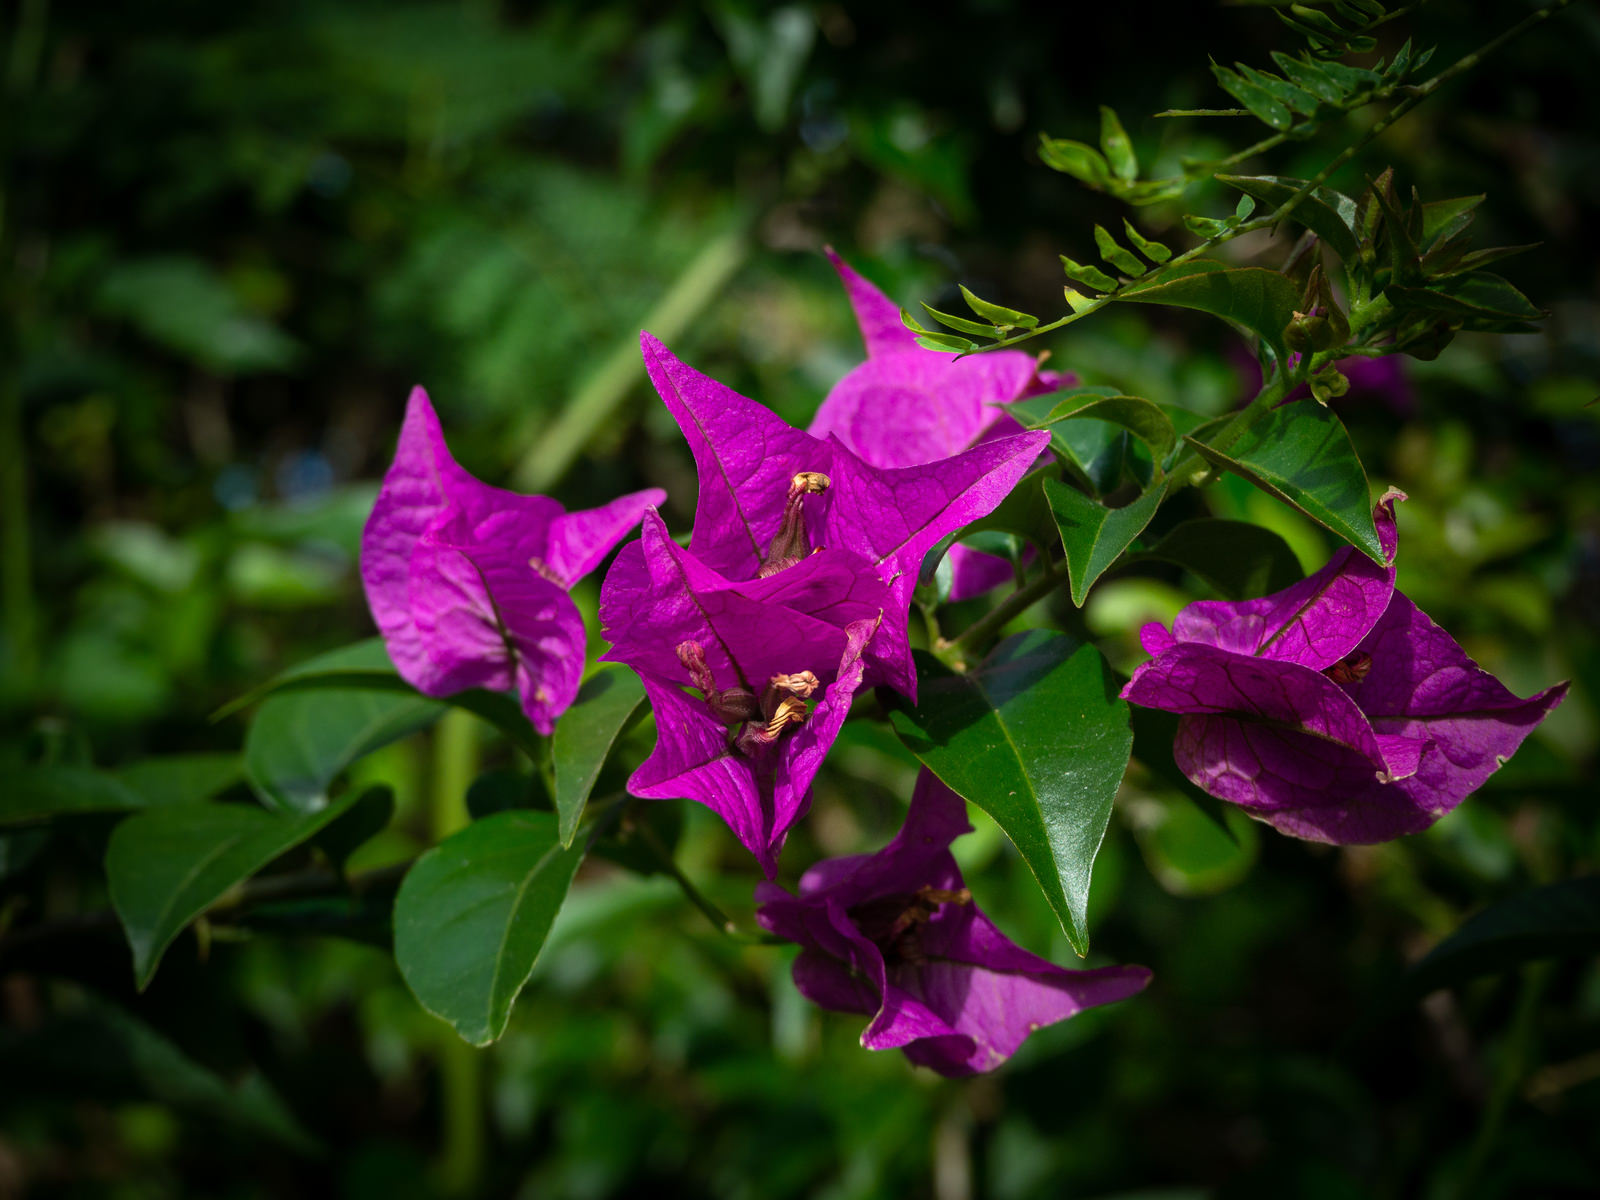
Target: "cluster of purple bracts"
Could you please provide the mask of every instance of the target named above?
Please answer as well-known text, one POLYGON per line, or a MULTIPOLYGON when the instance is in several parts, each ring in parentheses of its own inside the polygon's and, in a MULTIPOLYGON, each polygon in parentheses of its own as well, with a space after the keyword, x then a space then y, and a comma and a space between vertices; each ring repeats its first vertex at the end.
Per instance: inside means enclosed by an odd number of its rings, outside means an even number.
MULTIPOLYGON (((1138 992, 1150 978, 1142 966, 1068 972, 1011 944, 972 902, 948 846, 967 827, 963 800, 924 770, 902 831, 880 852, 814 864, 791 895, 773 881, 788 832, 809 810, 812 783, 860 688, 883 686, 916 698, 907 617, 922 559, 938 542, 994 509, 1043 454, 1048 434, 1024 431, 999 407, 1063 382, 1014 350, 963 359, 918 348, 891 302, 834 255, 869 353, 831 392, 806 432, 682 362, 648 333, 640 341, 649 377, 689 443, 700 477, 695 518, 686 547, 673 538, 657 509, 665 494, 652 488, 584 513, 484 485, 454 463, 425 393, 413 392, 397 450, 363 537, 362 574, 371 608, 400 675, 428 696, 477 687, 517 691, 530 722, 545 735, 576 696, 585 658, 583 621, 567 592, 639 524, 642 535, 619 552, 602 585, 600 619, 611 659, 638 672, 654 711, 658 742, 627 785, 640 798, 691 798, 719 814, 767 875, 757 892, 761 925, 803 947, 793 972, 800 991, 822 1007, 870 1015, 863 1046, 903 1049, 913 1061, 952 1076, 993 1069, 1034 1029, 1138 992)), ((1125 694, 1134 702, 1183 712, 1177 758, 1197 784, 1299 836, 1370 842, 1422 827, 1478 785, 1560 697, 1559 689, 1518 702, 1393 589, 1393 573, 1346 549, 1318 575, 1278 596, 1239 605, 1197 604, 1144 637, 1155 658, 1137 671, 1125 694)), ((977 596, 1011 576, 1009 563, 954 545, 952 597, 977 596)), ((1385 497, 1378 524, 1393 557, 1392 498, 1385 497)))

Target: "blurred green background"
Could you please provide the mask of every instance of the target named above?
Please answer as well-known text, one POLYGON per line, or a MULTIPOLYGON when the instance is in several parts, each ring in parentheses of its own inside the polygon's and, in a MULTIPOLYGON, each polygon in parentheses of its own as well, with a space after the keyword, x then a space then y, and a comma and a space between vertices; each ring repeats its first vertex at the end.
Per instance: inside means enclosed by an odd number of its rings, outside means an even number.
MULTIPOLYGON (((460 460, 482 478, 588 506, 649 483, 669 488, 668 522, 686 531, 695 497, 690 457, 637 367, 635 335, 646 324, 695 364, 801 424, 862 350, 821 246, 831 242, 899 299, 949 307, 956 283, 1033 312, 1059 311, 1059 251, 1081 258, 1119 207, 1037 164, 1037 133, 1094 140, 1098 103, 1114 104, 1155 174, 1187 156, 1258 137, 1251 123, 1156 120, 1159 109, 1223 104, 1205 60, 1261 62, 1288 37, 1265 11, 1212 6, 582 3, 11 3, 3 13, 0 233, 1 762, 127 763, 146 753, 236 749, 243 725, 206 714, 288 664, 372 633, 354 570, 358 536, 412 383, 429 388, 460 460)), ((1595 774, 1600 668, 1600 386, 1600 13, 1581 3, 1421 108, 1332 181, 1350 191, 1388 164, 1430 199, 1486 190, 1477 244, 1543 242, 1504 272, 1551 315, 1539 335, 1463 337, 1435 363, 1407 363, 1407 389, 1337 401, 1375 482, 1402 486, 1400 586, 1520 694, 1571 677, 1573 694, 1491 785, 1427 834, 1372 849, 1309 847, 1234 820, 1235 842, 1135 770, 1095 874, 1096 952, 1155 969, 1144 997, 1042 1032, 997 1076, 953 1084, 856 1047, 860 1020, 814 1012, 789 986, 785 953, 720 939, 665 878, 587 866, 502 1043, 480 1055, 416 1006, 381 947, 245 927, 177 943, 148 992, 134 995, 126 944, 103 918, 105 821, 0 837, 0 926, 47 917, 62 936, 0 962, 0 1196, 398 1196, 1047 1197, 1593 1195, 1600 1167, 1600 967, 1564 959, 1430 996, 1397 996, 1405 965, 1481 906, 1600 863, 1595 774)), ((1250 385, 1235 337, 1201 317, 1112 309, 1039 346, 1087 380, 1216 413, 1250 385)), ((881 724, 861 722, 840 742, 785 866, 881 844, 898 825, 913 768, 881 724)), ((1066 963, 1071 952, 1009 843, 974 809, 979 832, 957 845, 976 895, 1017 941, 1066 963)), ((426 845, 430 740, 422 735, 362 760, 349 783, 395 785, 401 814, 352 864, 382 869, 426 845)), ((1138 622, 1203 593, 1185 576, 1141 573, 1102 581, 1080 619, 1125 670, 1138 622)), ((1451 0, 1384 27, 1454 59, 1527 11, 1514 0, 1451 0)), ((713 818, 690 808, 678 861, 744 923, 755 869, 713 818)), ((1319 530, 1233 480, 1188 503, 1273 525, 1313 567, 1332 549, 1319 530)), ((1360 127, 1360 115, 1324 143, 1288 147, 1260 170, 1308 177, 1360 127)), ((1159 207, 1140 216, 1149 234, 1188 237, 1159 207)))

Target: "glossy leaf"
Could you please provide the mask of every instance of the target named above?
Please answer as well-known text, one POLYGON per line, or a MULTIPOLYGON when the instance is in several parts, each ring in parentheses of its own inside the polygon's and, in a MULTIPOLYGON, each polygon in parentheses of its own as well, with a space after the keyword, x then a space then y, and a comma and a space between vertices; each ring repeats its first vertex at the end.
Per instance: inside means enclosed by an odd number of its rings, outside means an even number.
POLYGON ((562 847, 570 846, 586 803, 601 770, 618 737, 627 728, 644 698, 643 687, 634 671, 617 666, 599 669, 584 683, 573 706, 558 720, 551 743, 555 785, 555 806, 559 819, 559 834, 562 847))
POLYGON ((973 671, 958 675, 930 656, 918 651, 919 701, 914 705, 899 696, 891 700, 890 721, 905 744, 946 784, 990 814, 1020 851, 1079 955, 1088 950, 1087 901, 1092 868, 1132 746, 1127 704, 1117 697, 1118 687, 1097 649, 1050 630, 1034 630, 1006 639, 973 671))
POLYGON ((1296 555, 1280 535, 1255 523, 1223 519, 1201 518, 1181 523, 1140 554, 1140 559, 1156 559, 1180 565, 1226 599, 1237 600, 1278 592, 1304 576, 1296 555))
POLYGON ((581 847, 561 848, 555 814, 509 810, 475 822, 425 853, 409 871, 397 894, 394 913, 395 954, 401 973, 423 1007, 451 1024, 463 1038, 475 1045, 488 1045, 504 1032, 514 1000, 527 981, 584 853, 581 847))
POLYGON ((1587 876, 1542 886, 1509 898, 1473 916, 1411 968, 1406 980, 1410 993, 1418 995, 1463 983, 1484 975, 1503 972, 1529 962, 1556 957, 1591 957, 1600 952, 1600 876, 1587 876))
POLYGON ((1288 107, 1270 93, 1228 68, 1212 62, 1211 70, 1219 85, 1265 123, 1277 131, 1287 129, 1293 122, 1293 115, 1288 107))
POLYGON ((91 813, 135 812, 146 805, 144 797, 112 774, 85 767, 51 766, 22 768, 11 772, 4 787, 0 787, 0 826, 38 823, 57 817, 91 813))
MULTIPOLYGON (((1355 200, 1331 188, 1318 187, 1302 198, 1291 212, 1289 218, 1314 232, 1344 260, 1353 261, 1359 257, 1359 243, 1356 232, 1357 208, 1355 200)), ((1216 179, 1253 197, 1275 210, 1302 188, 1306 181, 1286 177, 1217 175, 1216 179)))
POLYGON ((1229 320, 1260 336, 1283 357, 1282 335, 1300 300, 1299 289, 1281 273, 1254 267, 1230 267, 1216 260, 1197 259, 1159 272, 1122 290, 1116 297, 1117 301, 1161 304, 1201 310, 1229 320))
POLYGON ((1543 313, 1504 278, 1487 272, 1479 272, 1438 283, 1430 288, 1390 286, 1384 295, 1397 310, 1431 312, 1466 318, 1487 318, 1523 321, 1540 318, 1543 313))
POLYGON ((135 981, 141 990, 148 984, 164 952, 178 934, 234 887, 322 830, 358 800, 353 792, 316 812, 300 814, 273 813, 249 804, 203 803, 153 808, 121 822, 112 833, 106 854, 106 871, 112 905, 122 923, 133 952, 135 981))
POLYGON ((996 339, 1004 335, 1000 329, 992 325, 976 322, 969 319, 941 312, 924 303, 922 307, 938 322, 960 333, 983 338, 996 339))
POLYGON ((1176 434, 1171 420, 1163 410, 1152 402, 1139 397, 1117 394, 1108 396, 1079 390, 1059 401, 1040 424, 1046 426, 1065 420, 1090 418, 1107 421, 1127 429, 1147 444, 1160 462, 1171 451, 1176 442, 1176 434))
POLYGON ((1368 479, 1339 417, 1313 400, 1303 400, 1269 411, 1223 453, 1190 437, 1184 440, 1214 465, 1239 475, 1263 490, 1294 507, 1382 564, 1384 560, 1372 516, 1368 479))
POLYGON ((1120 508, 1111 508, 1058 481, 1047 480, 1044 487, 1066 554, 1072 599, 1075 605, 1082 606, 1093 583, 1110 568, 1146 527, 1158 508, 1165 489, 1159 486, 1148 489, 1130 504, 1120 508))
POLYGON ((1273 60, 1287 78, 1306 91, 1331 104, 1337 104, 1343 100, 1348 89, 1340 84, 1331 74, 1321 69, 1320 64, 1275 51, 1270 54, 1273 60))
POLYGON ((1101 153, 1088 145, 1071 140, 1054 138, 1041 134, 1040 153, 1041 161, 1050 168, 1072 176, 1092 186, 1104 188, 1112 178, 1111 168, 1101 153))
POLYGON ((328 689, 291 692, 269 698, 254 717, 246 737, 244 757, 247 780, 266 806, 282 813, 314 812, 327 804, 331 783, 353 762, 372 751, 432 724, 447 710, 445 703, 424 698, 410 691, 328 689))
MULTIPOLYGON (((277 693, 333 689, 383 692, 416 699, 421 695, 398 675, 381 638, 372 638, 336 649, 290 668, 267 683, 228 703, 212 715, 216 721, 277 693)), ((471 689, 437 701, 471 712, 489 723, 532 758, 539 758, 542 753, 537 735, 514 699, 507 694, 471 689)))

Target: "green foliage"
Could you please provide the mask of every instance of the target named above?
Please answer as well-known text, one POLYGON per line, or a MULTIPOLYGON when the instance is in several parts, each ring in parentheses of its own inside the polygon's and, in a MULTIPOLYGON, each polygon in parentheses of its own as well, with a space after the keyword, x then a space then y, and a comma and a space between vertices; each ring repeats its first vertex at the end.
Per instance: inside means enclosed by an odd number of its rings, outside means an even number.
POLYGON ((915 706, 897 697, 890 710, 891 721, 904 743, 948 786, 989 813, 1021 853, 1078 954, 1088 953, 1088 903, 1091 872, 1110 818, 1112 802, 1132 748, 1127 710, 1098 651, 1052 631, 1036 630, 1003 641, 981 664, 965 674, 955 674, 930 657, 918 654, 919 698, 915 706), (1070 743, 1059 735, 1067 726, 1073 731, 1070 743))
POLYGON ((635 674, 621 667, 599 670, 584 683, 573 705, 559 719, 550 745, 554 783, 554 804, 559 821, 559 840, 564 849, 571 846, 586 803, 598 777, 618 738, 629 727, 645 697, 643 687, 635 674))
POLYGON ((486 1045, 504 1034, 512 1005, 530 975, 584 852, 582 847, 562 848, 555 815, 535 812, 501 812, 475 822, 425 853, 407 874, 394 903, 395 955, 402 974, 422 1006, 451 1024, 472 1045, 486 1045))
POLYGON ((1111 508, 1055 480, 1048 480, 1044 486, 1065 553, 1073 603, 1081 607, 1095 581, 1118 560, 1151 521, 1164 495, 1164 486, 1153 486, 1122 507, 1111 508))

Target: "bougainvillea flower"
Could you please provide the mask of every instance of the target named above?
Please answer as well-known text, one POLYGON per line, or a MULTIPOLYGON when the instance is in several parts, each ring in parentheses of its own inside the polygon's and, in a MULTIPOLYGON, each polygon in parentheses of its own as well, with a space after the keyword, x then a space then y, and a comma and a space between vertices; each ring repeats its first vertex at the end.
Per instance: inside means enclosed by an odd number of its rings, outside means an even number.
POLYGON ((948 846, 955 837, 970 831, 963 800, 925 770, 918 780, 904 826, 886 847, 874 854, 828 860, 811 867, 800 880, 798 897, 769 882, 757 886, 758 921, 767 929, 802 946, 792 971, 799 992, 823 1008, 871 1016, 860 1043, 870 1050, 901 1048, 911 1061, 952 1077, 991 1070, 1011 1056, 1031 1032, 1087 1009, 1133 996, 1147 985, 1151 973, 1142 966, 1120 966, 1081 971, 1065 970, 1012 944, 974 903, 948 846))
MULTIPOLYGON (((949 457, 978 443, 1020 432, 1022 427, 999 407, 1026 396, 1053 391, 1069 381, 1054 371, 1040 371, 1037 359, 1020 351, 1004 350, 965 357, 923 349, 901 320, 898 307, 829 248, 827 252, 846 289, 870 357, 846 375, 827 395, 808 431, 818 438, 832 435, 868 463, 878 467, 910 467, 949 457)), ((949 549, 952 601, 977 596, 1012 578, 1014 569, 1004 558, 957 544, 949 549)))
POLYGON ((1484 783, 1567 693, 1566 683, 1521 700, 1469 658, 1457 643, 1394 587, 1394 502, 1404 495, 1391 490, 1380 502, 1374 515, 1388 567, 1347 546, 1316 574, 1275 595, 1234 603, 1202 601, 1178 613, 1170 633, 1159 624, 1146 625, 1140 639, 1154 658, 1138 667, 1122 695, 1133 703, 1182 714, 1174 749, 1177 764, 1196 785, 1295 837, 1342 844, 1379 842, 1426 828, 1484 783))
POLYGON ((614 644, 604 657, 633 666, 644 683, 657 721, 657 746, 627 783, 632 795, 660 799, 688 797, 718 812, 771 878, 788 831, 809 810, 811 782, 838 733, 863 678, 863 653, 876 632, 888 589, 873 575, 845 569, 841 554, 815 553, 790 567, 740 587, 675 543, 657 512, 646 513, 640 541, 630 545, 607 575, 601 598, 601 626, 614 644), (787 603, 796 598, 812 601, 826 594, 827 605, 813 604, 827 619, 787 603))
MULTIPOLYGON (((822 439, 788 426, 770 411, 682 363, 658 340, 644 333, 640 341, 651 380, 685 435, 696 461, 700 487, 690 548, 695 559, 756 600, 772 578, 790 606, 842 626, 866 616, 852 603, 838 616, 839 587, 874 580, 884 585, 881 626, 864 653, 867 686, 886 683, 914 697, 915 681, 907 630, 909 604, 924 555, 944 536, 991 512, 1018 482, 1049 440, 1042 430, 991 439, 956 455, 921 464, 884 468, 867 463, 834 436, 822 439), (803 563, 808 570, 790 581, 782 578, 803 563), (810 559, 829 555, 813 567, 810 559)), ((638 553, 630 546, 619 556, 618 567, 625 578, 639 579, 638 553)))
POLYGON ((626 495, 599 509, 569 513, 550 497, 520 495, 480 483, 453 461, 427 394, 419 387, 411 394, 396 451, 362 535, 361 573, 371 611, 401 676, 426 695, 441 696, 476 687, 518 691, 525 714, 544 735, 577 694, 584 663, 584 626, 567 589, 592 570, 637 523, 647 507, 665 498, 659 488, 626 495))

